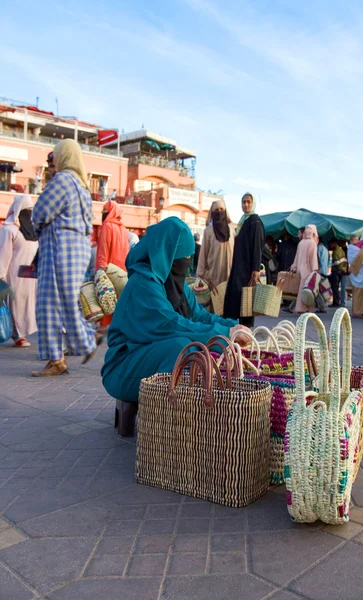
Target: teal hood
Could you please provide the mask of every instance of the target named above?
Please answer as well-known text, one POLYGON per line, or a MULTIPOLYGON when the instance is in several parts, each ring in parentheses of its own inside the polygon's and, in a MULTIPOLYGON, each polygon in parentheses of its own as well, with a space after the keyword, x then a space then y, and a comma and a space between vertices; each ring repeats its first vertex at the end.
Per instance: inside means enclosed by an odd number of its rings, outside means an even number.
POLYGON ((193 236, 188 226, 178 218, 174 217, 169 217, 157 224, 148 227, 146 234, 134 248, 129 252, 126 261, 126 266, 129 278, 135 273, 142 273, 158 279, 164 284, 169 275, 174 260, 187 257, 194 254, 195 244, 193 236))

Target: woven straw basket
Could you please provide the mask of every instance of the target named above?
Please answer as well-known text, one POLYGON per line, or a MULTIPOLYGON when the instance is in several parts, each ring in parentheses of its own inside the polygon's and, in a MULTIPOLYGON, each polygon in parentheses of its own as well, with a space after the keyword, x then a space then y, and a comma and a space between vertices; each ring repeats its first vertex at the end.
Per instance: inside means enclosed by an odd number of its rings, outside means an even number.
MULTIPOLYGON (((361 415, 361 420, 360 427, 359 440, 356 452, 355 459, 353 481, 354 482, 358 474, 360 465, 362 460, 363 452, 363 408, 362 406, 361 415)), ((352 367, 350 382, 351 389, 359 390, 363 393, 363 366, 352 367)))
POLYGON ((281 289, 276 287, 272 285, 265 285, 257 284, 253 304, 253 313, 258 315, 262 315, 274 317, 278 317, 279 316, 282 298, 282 293, 281 289))
POLYGON ((98 302, 102 309, 105 315, 113 314, 116 306, 117 298, 114 286, 113 285, 103 269, 100 268, 95 275, 95 289, 96 295, 98 302))
POLYGON ((206 347, 193 341, 178 358, 172 374, 158 374, 142 381, 140 386, 136 470, 136 482, 167 489, 187 495, 234 507, 244 506, 254 501, 267 491, 269 479, 269 412, 271 389, 267 382, 247 381, 232 377, 222 378, 219 370, 206 347), (201 351, 194 351, 183 357, 185 351, 190 351, 190 346, 197 346, 201 351), (191 365, 190 373, 182 373, 187 364, 191 365), (196 376, 197 371, 201 370, 201 375, 196 376))
POLYGON ((114 287, 117 297, 120 296, 128 280, 127 272, 122 269, 114 264, 110 263, 106 268, 106 274, 109 278, 111 282, 114 287))
POLYGON ((255 295, 256 287, 243 287, 241 296, 240 317, 250 317, 254 315, 253 308, 254 299, 255 295))
POLYGON ((211 299, 213 307, 214 313, 220 316, 222 316, 224 311, 224 302, 227 286, 227 282, 222 282, 224 283, 219 284, 216 289, 216 293, 212 293, 211 295, 211 299))
POLYGON ((330 331, 330 354, 325 328, 320 319, 312 313, 302 315, 297 322, 295 345, 296 389, 296 400, 288 417, 285 438, 285 475, 288 510, 293 520, 299 522, 313 522, 319 519, 330 524, 343 524, 349 520, 349 509, 360 428, 362 391, 350 391, 352 333, 349 312, 343 308, 335 312, 330 331), (305 392, 304 369, 303 357, 306 327, 310 318, 318 328, 321 356, 319 382, 320 380, 320 392, 305 392), (340 377, 339 357, 340 331, 342 326, 344 335, 342 381, 340 377), (332 384, 329 391, 329 369, 332 384))
MULTIPOLYGON (((256 352, 255 356, 257 360, 253 360, 252 367, 250 361, 245 362, 245 371, 244 376, 249 379, 268 382, 272 388, 272 393, 270 411, 270 483, 276 485, 284 483, 284 437, 288 414, 295 399, 296 395, 295 378, 293 374, 264 373, 261 369, 262 365, 259 343, 255 337, 247 332, 243 332, 246 336, 250 338, 252 343, 256 348, 256 352), (260 367, 257 366, 260 362, 260 367)), ((256 333, 266 331, 271 335, 266 327, 257 328, 256 333)), ((245 351, 240 351, 244 360, 245 351)))
POLYGON ((81 286, 80 301, 84 317, 87 321, 94 322, 99 321, 104 315, 104 314, 97 300, 94 283, 93 281, 85 283, 81 286))

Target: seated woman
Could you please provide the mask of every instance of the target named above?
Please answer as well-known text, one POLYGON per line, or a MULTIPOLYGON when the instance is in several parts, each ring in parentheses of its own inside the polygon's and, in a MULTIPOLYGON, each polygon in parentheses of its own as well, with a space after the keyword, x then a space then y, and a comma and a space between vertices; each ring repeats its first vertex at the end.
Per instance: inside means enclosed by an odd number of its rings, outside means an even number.
MULTIPOLYGON (((118 400, 123 401, 121 406, 123 423, 119 427, 120 435, 133 435, 133 424, 137 409, 138 396, 141 379, 149 377, 157 373, 170 373, 181 350, 191 342, 207 343, 214 335, 222 335, 228 337, 242 327, 234 320, 226 319, 209 313, 197 304, 195 297, 185 282, 186 275, 194 249, 194 238, 188 226, 176 217, 170 217, 148 228, 147 233, 130 252, 126 261, 129 280, 117 304, 108 335, 108 349, 102 370, 103 384, 108 393, 118 400)), ((243 344, 245 340, 242 333, 236 341, 243 344)))

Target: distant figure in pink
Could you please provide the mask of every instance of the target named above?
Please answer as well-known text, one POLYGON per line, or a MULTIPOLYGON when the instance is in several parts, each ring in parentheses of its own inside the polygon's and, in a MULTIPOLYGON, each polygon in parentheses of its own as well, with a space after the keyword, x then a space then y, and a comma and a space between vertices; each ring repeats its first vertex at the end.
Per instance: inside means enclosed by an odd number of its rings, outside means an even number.
POLYGON ((299 314, 312 311, 315 306, 307 307, 302 301, 302 291, 307 277, 314 271, 319 270, 317 248, 319 241, 317 229, 315 225, 310 224, 306 227, 303 235, 303 239, 299 242, 295 259, 292 270, 297 272, 301 278, 300 286, 296 306, 296 310, 299 314))

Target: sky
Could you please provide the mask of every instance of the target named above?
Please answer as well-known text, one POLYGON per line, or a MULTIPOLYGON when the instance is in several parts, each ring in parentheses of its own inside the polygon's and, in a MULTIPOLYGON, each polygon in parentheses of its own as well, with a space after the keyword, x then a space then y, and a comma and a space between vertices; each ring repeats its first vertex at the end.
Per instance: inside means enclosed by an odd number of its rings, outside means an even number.
POLYGON ((126 2, 122 0, 33 1, 11 0, 11 10, 2 11, 0 44, 1 68, 0 96, 34 104, 39 96, 39 107, 56 112, 56 96, 61 116, 70 116, 127 132, 144 128, 173 139, 181 146, 193 149, 197 154, 196 173, 198 187, 203 190, 223 191, 232 217, 239 219, 242 193, 249 191, 256 195, 258 212, 264 214, 301 208, 363 219, 362 151, 363 147, 363 3, 359 0, 250 0, 162 0, 126 2))

